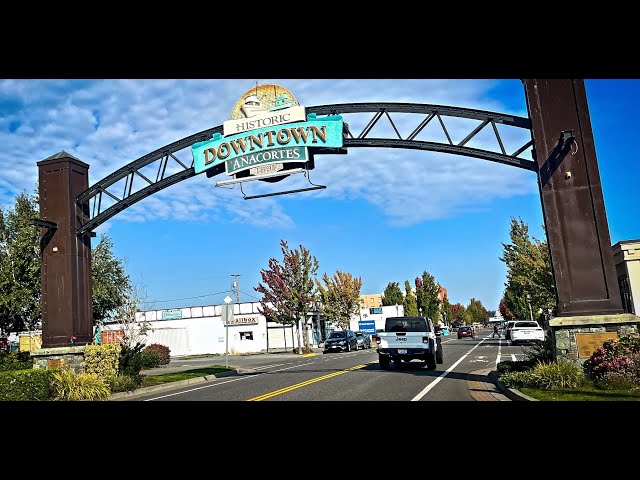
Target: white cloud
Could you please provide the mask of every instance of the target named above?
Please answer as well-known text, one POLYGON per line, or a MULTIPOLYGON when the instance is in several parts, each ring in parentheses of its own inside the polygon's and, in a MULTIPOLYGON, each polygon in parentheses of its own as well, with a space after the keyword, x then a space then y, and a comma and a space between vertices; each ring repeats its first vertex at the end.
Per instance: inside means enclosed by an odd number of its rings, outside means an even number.
MULTIPOLYGON (((0 80, 0 142, 3 146, 0 152, 0 202, 6 203, 23 190, 32 191, 37 182, 37 162, 63 149, 90 165, 90 184, 153 150, 197 132, 219 125, 228 118, 237 99, 255 83, 251 80, 168 80, 0 80), (9 125, 20 125, 12 132, 9 125)), ((311 174, 313 181, 330 187, 314 195, 344 199, 352 198, 363 199, 377 206, 393 225, 406 225, 459 214, 507 197, 535 192, 537 188, 531 173, 481 160, 429 152, 360 148, 351 150, 348 155, 318 157, 315 170, 311 174)), ((277 83, 292 91, 300 103, 306 106, 374 101, 441 104, 496 111, 505 110, 500 101, 489 97, 497 83, 492 80, 325 80, 319 79, 269 80, 259 83, 277 83)), ((117 218, 124 221, 144 221, 151 218, 169 218, 185 221, 213 218, 217 221, 242 222, 257 226, 291 226, 293 222, 276 196, 253 202, 251 210, 233 209, 227 199, 242 198, 238 186, 233 190, 215 189, 214 180, 200 175, 149 197, 122 212, 117 218)), ((253 183, 244 189, 262 193, 303 186, 306 179, 293 177, 277 184, 253 183)), ((420 120, 414 115, 392 116, 402 134, 410 132, 420 120)), ((471 130, 455 121, 445 123, 453 138, 460 139, 471 130)), ((517 134, 503 129, 505 143, 512 141, 511 152, 520 145, 517 134)), ((377 125, 378 134, 394 135, 389 123, 377 125)), ((495 150, 495 138, 484 138, 477 146, 488 145, 495 150)), ((368 114, 361 122, 368 122, 372 115, 368 114)), ((188 149, 182 158, 190 160, 188 149)))

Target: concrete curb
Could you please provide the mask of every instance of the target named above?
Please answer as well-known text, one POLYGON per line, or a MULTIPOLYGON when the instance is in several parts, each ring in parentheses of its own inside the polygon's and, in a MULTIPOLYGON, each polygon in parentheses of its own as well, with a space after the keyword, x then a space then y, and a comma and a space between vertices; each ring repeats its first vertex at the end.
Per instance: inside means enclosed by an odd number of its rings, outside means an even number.
POLYGON ((494 370, 489 375, 492 380, 503 394, 513 401, 540 401, 523 393, 516 389, 506 387, 499 379, 498 372, 494 370))
POLYGON ((254 369, 243 369, 239 368, 231 371, 219 373, 215 375, 211 375, 161 384, 148 387, 139 388, 130 392, 121 392, 110 395, 107 401, 112 401, 126 400, 151 393, 162 391, 184 386, 206 382, 219 378, 238 375, 254 373, 254 369))

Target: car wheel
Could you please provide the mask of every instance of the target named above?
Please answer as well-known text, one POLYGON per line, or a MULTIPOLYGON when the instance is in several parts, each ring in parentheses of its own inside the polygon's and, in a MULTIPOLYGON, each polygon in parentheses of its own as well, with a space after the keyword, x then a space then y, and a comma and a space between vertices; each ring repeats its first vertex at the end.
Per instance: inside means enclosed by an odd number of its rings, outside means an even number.
POLYGON ((436 345, 434 341, 430 340, 429 344, 430 352, 428 356, 426 357, 425 362, 426 366, 429 370, 433 370, 436 369, 437 357, 436 349, 436 345))
POLYGON ((388 356, 382 355, 379 354, 379 362, 380 368, 384 370, 388 370, 390 365, 389 358, 388 356))
POLYGON ((437 362, 435 353, 429 355, 426 360, 425 364, 426 364, 427 369, 431 370, 435 370, 436 368, 436 364, 437 362))

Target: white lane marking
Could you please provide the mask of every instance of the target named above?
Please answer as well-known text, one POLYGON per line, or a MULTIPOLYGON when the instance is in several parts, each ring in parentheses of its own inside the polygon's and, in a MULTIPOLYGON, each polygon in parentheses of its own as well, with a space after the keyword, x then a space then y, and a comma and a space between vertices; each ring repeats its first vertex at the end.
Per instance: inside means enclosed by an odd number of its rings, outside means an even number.
MULTIPOLYGON (((269 372, 263 372, 253 376, 243 376, 225 381, 218 382, 214 384, 204 386, 182 391, 156 397, 148 399, 142 401, 151 401, 163 398, 165 398, 195 391, 237 381, 246 380, 250 378, 254 378, 259 375, 263 375, 269 372)), ((307 365, 311 365, 315 362, 311 362, 301 365, 295 365, 277 370, 274 370, 273 373, 287 370, 301 366, 307 365)))
MULTIPOLYGON (((282 364, 274 364, 261 366, 255 367, 249 367, 252 368, 254 370, 264 370, 268 368, 273 368, 285 365, 289 365, 289 363, 284 363, 282 364)), ((244 367, 240 367, 238 368, 242 368, 244 367)))
POLYGON ((483 339, 473 347, 464 355, 450 367, 414 397, 411 401, 418 401, 424 397, 428 392, 444 378, 460 363, 474 350, 480 346, 485 339, 483 339))

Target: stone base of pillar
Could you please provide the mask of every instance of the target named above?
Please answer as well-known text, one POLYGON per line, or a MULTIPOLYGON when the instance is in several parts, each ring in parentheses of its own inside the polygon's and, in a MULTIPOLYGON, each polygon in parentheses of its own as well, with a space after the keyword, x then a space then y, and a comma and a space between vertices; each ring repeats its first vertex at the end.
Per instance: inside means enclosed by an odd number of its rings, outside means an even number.
POLYGON ((582 365, 595 351, 600 346, 609 338, 618 338, 628 335, 640 335, 640 317, 632 314, 624 313, 625 314, 594 315, 563 317, 556 317, 548 321, 552 334, 552 343, 554 347, 556 360, 567 360, 582 365))
POLYGON ((31 355, 35 369, 46 369, 59 368, 66 366, 76 373, 84 372, 84 356, 85 344, 78 346, 61 347, 47 348, 42 348, 37 350, 31 351, 31 355))

